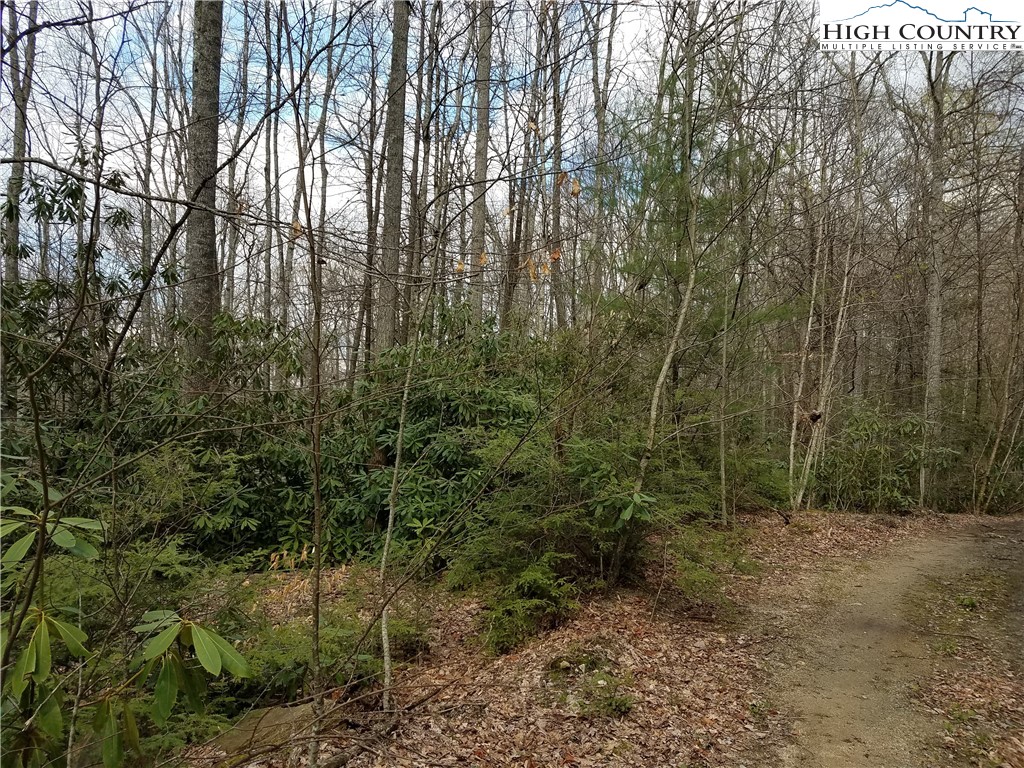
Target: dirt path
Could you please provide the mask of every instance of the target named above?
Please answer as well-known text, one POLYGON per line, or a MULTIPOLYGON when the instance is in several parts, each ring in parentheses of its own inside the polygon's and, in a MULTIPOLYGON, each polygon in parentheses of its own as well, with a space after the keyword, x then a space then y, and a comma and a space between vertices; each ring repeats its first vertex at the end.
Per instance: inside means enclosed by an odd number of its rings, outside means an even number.
POLYGON ((777 706, 795 718, 792 742, 783 748, 778 760, 782 767, 859 768, 924 768, 936 765, 934 753, 943 736, 943 718, 914 701, 913 693, 942 661, 936 658, 936 642, 956 642, 957 634, 928 628, 930 611, 982 572, 992 574, 1003 592, 1002 609, 980 617, 971 626, 972 638, 982 633, 1004 654, 1011 655, 1020 669, 1021 588, 1024 577, 1024 526, 1019 522, 981 525, 968 530, 907 543, 883 557, 811 581, 804 595, 804 613, 776 671, 777 706))

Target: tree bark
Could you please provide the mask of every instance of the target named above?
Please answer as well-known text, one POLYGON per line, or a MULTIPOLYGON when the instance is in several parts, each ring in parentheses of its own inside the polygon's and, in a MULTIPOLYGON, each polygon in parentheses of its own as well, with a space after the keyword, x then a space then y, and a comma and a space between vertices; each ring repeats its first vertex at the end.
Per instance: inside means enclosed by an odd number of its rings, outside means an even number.
POLYGON ((943 249, 940 243, 939 230, 942 224, 943 191, 945 182, 944 157, 946 108, 945 101, 950 68, 955 54, 939 51, 921 55, 925 65, 931 114, 930 134, 928 138, 928 176, 922 204, 921 232, 926 266, 926 337, 923 446, 919 474, 919 504, 923 509, 928 502, 930 477, 928 456, 939 430, 938 422, 942 381, 943 305, 942 291, 944 274, 943 249))
POLYGON ((405 124, 405 103, 407 83, 407 57, 411 6, 408 0, 396 0, 393 5, 394 12, 391 60, 388 81, 388 97, 384 139, 387 164, 383 205, 381 269, 379 299, 376 303, 377 316, 374 325, 374 346, 377 353, 398 344, 400 300, 401 296, 400 279, 401 238, 405 124))
POLYGON ((489 258, 486 251, 485 233, 486 219, 487 170, 490 115, 490 85, 491 77, 493 4, 492 0, 481 0, 477 7, 477 22, 476 121, 472 218, 470 248, 470 283, 473 323, 480 324, 483 314, 484 272, 489 258))
MULTIPOLYGON (((14 122, 12 156, 16 162, 25 158, 27 141, 27 106, 32 83, 35 57, 36 34, 32 32, 25 36, 24 61, 19 57, 17 12, 12 2, 7 10, 9 17, 8 43, 11 47, 8 59, 14 105, 14 122)), ((12 164, 7 186, 7 205, 9 209, 4 230, 3 247, 4 258, 3 285, 9 289, 20 282, 19 263, 21 249, 20 208, 25 166, 19 162, 12 164)), ((2 356, 2 395, 0 399, 0 420, 16 418, 18 411, 18 389, 10 370, 12 363, 7 354, 0 352, 2 356)), ((28 25, 31 29, 36 23, 39 3, 34 0, 29 4, 28 25)))
POLYGON ((192 111, 188 134, 189 148, 188 170, 190 195, 196 206, 188 219, 186 241, 186 282, 184 302, 184 313, 192 328, 186 353, 193 368, 190 376, 190 390, 194 393, 209 392, 215 380, 210 364, 212 354, 213 322, 220 309, 220 285, 216 241, 216 209, 220 81, 223 13, 223 2, 219 0, 195 0, 192 111))

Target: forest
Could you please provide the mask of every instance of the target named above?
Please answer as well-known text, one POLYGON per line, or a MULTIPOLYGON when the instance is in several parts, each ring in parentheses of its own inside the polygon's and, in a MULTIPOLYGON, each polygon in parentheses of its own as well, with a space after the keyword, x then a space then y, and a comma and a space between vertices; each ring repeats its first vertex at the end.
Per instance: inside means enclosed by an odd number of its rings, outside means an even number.
MULTIPOLYGON (((657 623, 667 605, 694 634, 664 635, 672 649, 712 630, 732 650, 748 589, 768 590, 803 558, 837 557, 989 525, 1019 543, 1024 491, 1024 57, 1013 51, 825 51, 817 40, 817 8, 804 0, 498 1, 5 0, 1 8, 0 177, 2 200, 2 701, 0 746, 12 766, 307 765, 744 765, 713 747, 669 759, 642 752, 530 758, 528 746, 447 746, 444 755, 395 756, 460 684, 451 676, 482 664, 481 679, 527 680, 507 668, 563 637, 570 648, 539 662, 549 710, 620 729, 647 712, 640 672, 614 666, 627 636, 583 641, 579 624, 624 609, 657 623), (289 713, 285 724, 227 742, 255 712, 289 713), (425 669, 448 682, 412 684, 425 669)), ((949 765, 1024 766, 1024 711, 1008 704, 986 745, 959 737, 949 765)), ((1014 575, 960 580, 948 616, 987 622, 978 606, 1012 604, 1014 575)), ((964 649, 989 630, 928 623, 938 660, 983 658, 964 649)), ((783 705, 744 702, 746 730, 765 734, 783 705)), ((1019 644, 1008 693, 981 696, 990 702, 1022 696, 1019 644)), ((975 702, 972 716, 947 720, 964 729, 990 711, 975 702)), ((1024 573, 1024 547, 1003 558, 1024 573)))

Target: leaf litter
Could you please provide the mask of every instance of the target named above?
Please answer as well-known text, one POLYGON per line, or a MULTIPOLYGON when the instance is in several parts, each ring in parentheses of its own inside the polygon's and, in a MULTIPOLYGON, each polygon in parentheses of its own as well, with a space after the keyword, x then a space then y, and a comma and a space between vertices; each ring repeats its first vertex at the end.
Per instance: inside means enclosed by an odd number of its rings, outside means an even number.
MULTIPOLYGON (((342 724, 321 728, 321 765, 367 768, 382 766, 664 766, 756 768, 791 738, 792 718, 772 705, 768 658, 820 596, 813 594, 814 575, 871 557, 904 540, 965 528, 973 523, 970 518, 925 515, 908 517, 808 512, 794 516, 790 525, 766 516, 746 516, 740 521, 750 532, 746 553, 761 567, 757 576, 733 574, 721 588, 733 610, 719 611, 687 602, 667 587, 665 570, 652 566, 638 586, 585 600, 574 616, 514 653, 498 657, 486 655, 477 639, 480 601, 429 593, 435 605, 427 657, 398 671, 394 687, 399 717, 346 709, 342 724), (581 651, 599 650, 602 677, 578 662, 581 651), (618 702, 604 707, 603 690, 618 702)), ((924 697, 936 711, 973 704, 983 712, 994 706, 1006 727, 1016 727, 1021 713, 1020 680, 989 664, 986 677, 973 670, 938 678, 924 697)), ((308 762, 308 750, 294 747, 307 741, 296 733, 291 745, 233 765, 299 768, 308 762)), ((1011 756, 999 768, 1018 768, 1024 733, 1008 731, 999 735, 999 754, 1011 756)), ((194 764, 221 762, 224 751, 208 746, 191 750, 187 757, 194 764)), ((276 586, 290 596, 289 606, 305 607, 285 574, 276 574, 276 586)), ((343 584, 345 575, 326 579, 329 585, 343 584)))

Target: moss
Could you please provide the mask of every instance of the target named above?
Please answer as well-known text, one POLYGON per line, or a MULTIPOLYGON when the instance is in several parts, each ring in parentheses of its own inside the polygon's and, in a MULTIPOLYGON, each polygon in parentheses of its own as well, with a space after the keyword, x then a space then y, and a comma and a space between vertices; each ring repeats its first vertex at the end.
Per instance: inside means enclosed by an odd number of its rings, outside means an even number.
POLYGON ((749 575, 757 573, 759 565, 745 555, 745 543, 749 532, 742 529, 721 530, 712 525, 702 524, 692 524, 679 530, 670 542, 669 549, 676 557, 676 583, 685 598, 693 602, 724 607, 727 601, 722 591, 722 575, 726 573, 749 575))
POLYGON ((624 692, 632 677, 617 670, 614 659, 615 640, 596 635, 585 642, 574 642, 565 652, 554 657, 546 664, 545 679, 548 687, 554 694, 557 701, 577 711, 581 716, 599 718, 620 718, 629 714, 635 703, 634 698, 624 692))

